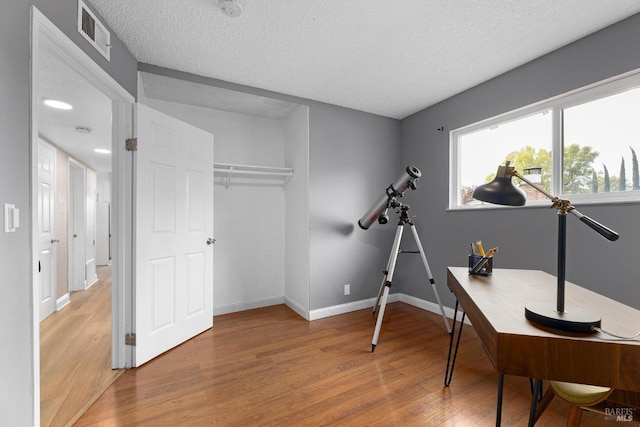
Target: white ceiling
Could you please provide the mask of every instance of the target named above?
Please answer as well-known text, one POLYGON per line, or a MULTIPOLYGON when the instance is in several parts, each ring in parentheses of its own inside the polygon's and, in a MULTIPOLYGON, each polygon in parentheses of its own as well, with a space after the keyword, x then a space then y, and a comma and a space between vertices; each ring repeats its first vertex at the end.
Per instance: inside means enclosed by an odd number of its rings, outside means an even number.
POLYGON ((400 119, 583 37, 640 11, 640 2, 636 0, 307 0, 240 0, 244 13, 232 19, 222 12, 219 0, 89 0, 139 61, 155 65, 400 119))
POLYGON ((37 111, 38 117, 38 134, 98 172, 107 172, 111 170, 111 154, 97 154, 94 148, 111 149, 111 120, 112 108, 110 99, 84 79, 56 55, 47 44, 41 43, 38 59, 37 94, 39 102, 37 111), (45 106, 41 101, 46 98, 51 98, 69 103, 74 108, 70 110, 58 110, 45 106), (89 134, 76 131, 77 126, 92 130, 89 134))

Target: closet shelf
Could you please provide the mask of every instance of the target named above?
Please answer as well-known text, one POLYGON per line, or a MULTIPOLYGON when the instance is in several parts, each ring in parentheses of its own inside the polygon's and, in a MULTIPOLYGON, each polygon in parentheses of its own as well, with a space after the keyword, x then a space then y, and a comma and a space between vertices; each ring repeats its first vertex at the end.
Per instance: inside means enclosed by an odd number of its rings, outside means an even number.
POLYGON ((254 165, 233 164, 223 163, 214 163, 214 172, 224 174, 224 182, 225 188, 229 188, 232 176, 262 177, 283 177, 283 188, 285 188, 293 174, 293 168, 277 167, 254 165))

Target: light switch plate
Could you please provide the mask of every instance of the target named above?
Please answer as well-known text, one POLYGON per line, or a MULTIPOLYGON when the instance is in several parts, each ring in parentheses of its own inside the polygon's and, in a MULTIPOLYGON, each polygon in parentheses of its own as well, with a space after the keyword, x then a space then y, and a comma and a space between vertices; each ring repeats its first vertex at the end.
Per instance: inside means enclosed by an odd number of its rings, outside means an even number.
POLYGON ((5 233, 15 232, 15 224, 14 219, 15 209, 15 205, 11 204, 4 204, 4 229, 5 233))

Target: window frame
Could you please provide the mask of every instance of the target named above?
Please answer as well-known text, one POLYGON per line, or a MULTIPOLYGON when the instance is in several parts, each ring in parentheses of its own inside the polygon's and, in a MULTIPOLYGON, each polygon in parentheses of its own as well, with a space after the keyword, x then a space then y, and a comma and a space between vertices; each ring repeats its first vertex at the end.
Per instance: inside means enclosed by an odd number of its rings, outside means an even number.
MULTIPOLYGON (((554 153, 564 153, 563 128, 563 110, 630 90, 640 88, 640 68, 617 76, 582 87, 560 95, 476 122, 450 131, 449 140, 449 210, 468 210, 494 208, 506 209, 511 207, 485 203, 470 205, 460 205, 460 136, 494 127, 509 122, 547 111, 551 114, 552 126, 552 186, 550 193, 562 198, 569 198, 572 203, 579 203, 583 205, 595 204, 599 205, 603 204, 640 202, 640 191, 621 191, 563 195, 562 176, 563 158, 554 153)), ((548 201, 527 201, 526 206, 548 206, 548 201)), ((496 171, 499 165, 495 165, 496 171)))

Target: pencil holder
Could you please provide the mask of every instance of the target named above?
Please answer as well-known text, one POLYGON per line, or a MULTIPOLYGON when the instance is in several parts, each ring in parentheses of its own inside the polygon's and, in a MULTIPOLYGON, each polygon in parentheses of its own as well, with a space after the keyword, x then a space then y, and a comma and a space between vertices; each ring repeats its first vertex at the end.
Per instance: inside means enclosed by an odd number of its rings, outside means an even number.
POLYGON ((469 274, 483 275, 487 276, 492 274, 492 262, 493 258, 485 258, 481 256, 477 255, 469 255, 468 259, 469 263, 469 274), (486 261, 482 267, 478 269, 478 267, 485 259, 486 261))

